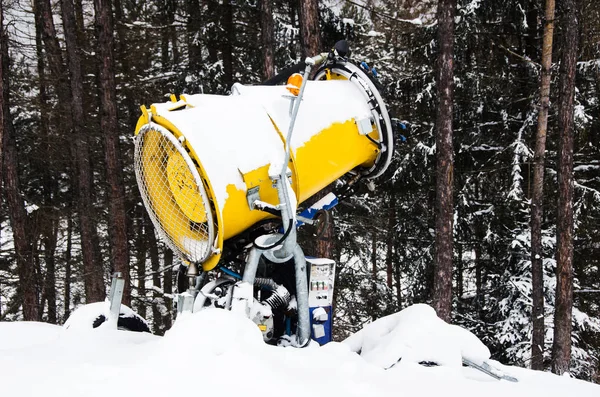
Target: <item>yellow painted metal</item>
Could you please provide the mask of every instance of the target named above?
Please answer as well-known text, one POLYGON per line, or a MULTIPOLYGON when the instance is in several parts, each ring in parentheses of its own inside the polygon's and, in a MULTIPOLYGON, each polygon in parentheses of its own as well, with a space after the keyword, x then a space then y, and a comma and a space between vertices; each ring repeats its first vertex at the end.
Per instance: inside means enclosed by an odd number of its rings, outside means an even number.
MULTIPOLYGON (((373 165, 379 151, 378 146, 366 136, 360 134, 356 121, 352 119, 343 122, 337 122, 315 134, 312 138, 293 151, 289 166, 292 172, 292 187, 296 193, 298 204, 303 202, 349 171, 359 166, 369 167, 373 165)), ((202 159, 198 157, 193 148, 184 140, 183 144, 193 160, 202 179, 211 204, 211 209, 216 222, 217 236, 214 244, 215 252, 201 265, 205 271, 213 269, 219 261, 224 241, 246 230, 256 223, 271 216, 267 213, 249 209, 247 194, 248 189, 258 187, 261 200, 276 205, 278 201, 277 192, 269 176, 269 165, 245 173, 239 172, 247 188, 243 189, 234 183, 227 185, 227 198, 222 209, 219 207, 209 176, 202 166, 202 159)), ((160 203, 157 213, 164 225, 165 232, 176 242, 189 233, 185 226, 191 221, 196 222, 206 222, 205 208, 199 193, 195 192, 195 181, 180 153, 161 153, 170 156, 167 163, 168 183, 156 183, 150 179, 147 181, 149 196, 158 198, 166 195, 172 199, 160 203), (192 193, 197 197, 198 205, 189 205, 181 198, 192 193), (172 213, 182 214, 170 219, 172 213)), ((167 128, 178 139, 183 134, 169 121, 168 114, 163 111, 159 116, 153 106, 150 111, 142 106, 142 115, 136 127, 136 135, 142 126, 151 121, 167 128)), ((157 166, 152 161, 153 156, 157 155, 158 148, 149 147, 144 149, 144 161, 148 161, 148 175, 154 175, 157 171, 152 168, 157 166)), ((333 73, 327 73, 327 79, 344 79, 344 77, 333 73)), ((379 132, 375 129, 368 135, 378 141, 379 132)), ((284 137, 277 125, 273 122, 274 128, 284 142, 284 137)), ((178 103, 187 101, 183 95, 178 103)), ((167 111, 173 111, 182 107, 178 106, 167 111)), ((195 239, 199 236, 188 236, 195 239)))
POLYGON ((167 176, 170 189, 174 196, 175 201, 186 216, 194 222, 199 223, 207 222, 207 217, 206 210, 203 203, 202 197, 196 186, 195 180, 182 155, 177 151, 170 154, 167 161, 167 176))
POLYGON ((137 125, 136 123, 135 135, 137 135, 139 131, 143 126, 149 122, 149 118, 148 109, 143 105, 139 107, 142 113, 142 114, 138 120, 137 125))
POLYGON ((353 119, 344 123, 335 123, 314 136, 303 146, 296 150, 296 163, 297 177, 299 181, 299 202, 303 202, 310 197, 323 189, 328 185, 351 170, 358 166, 371 167, 379 150, 375 144, 360 134, 353 119))

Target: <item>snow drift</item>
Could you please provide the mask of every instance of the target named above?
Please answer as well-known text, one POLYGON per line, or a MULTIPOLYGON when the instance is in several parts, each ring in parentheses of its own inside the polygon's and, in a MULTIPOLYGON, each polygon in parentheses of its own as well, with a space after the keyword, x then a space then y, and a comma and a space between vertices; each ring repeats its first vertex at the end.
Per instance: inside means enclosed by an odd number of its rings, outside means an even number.
POLYGON ((600 396, 600 386, 551 374, 495 364, 505 372, 519 379, 518 383, 499 381, 472 369, 460 366, 460 357, 465 355, 474 360, 488 359, 489 351, 478 339, 467 331, 447 324, 436 317, 432 309, 425 305, 415 305, 393 315, 376 321, 342 343, 330 343, 322 347, 314 344, 304 349, 274 347, 263 344, 261 333, 251 321, 228 311, 215 309, 182 316, 163 338, 148 334, 111 330, 106 328, 64 327, 32 322, 0 323, 0 384, 4 396, 168 396, 189 393, 229 396, 263 396, 267 394, 305 397, 317 394, 323 396, 459 396, 513 397, 537 395, 552 396, 600 396), (437 362, 442 365, 428 367, 417 364, 424 361, 437 362))

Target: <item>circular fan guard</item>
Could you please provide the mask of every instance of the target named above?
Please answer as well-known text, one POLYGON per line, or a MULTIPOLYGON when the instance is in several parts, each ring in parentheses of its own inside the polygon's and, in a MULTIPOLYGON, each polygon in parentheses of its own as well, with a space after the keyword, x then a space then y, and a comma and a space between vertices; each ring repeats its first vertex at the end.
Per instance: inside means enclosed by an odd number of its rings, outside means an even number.
POLYGON ((179 140, 165 128, 155 123, 148 123, 141 128, 135 140, 134 164, 137 182, 145 206, 155 227, 163 241, 180 257, 191 262, 202 263, 212 254, 215 237, 215 228, 211 206, 206 190, 195 164, 185 148, 179 140))

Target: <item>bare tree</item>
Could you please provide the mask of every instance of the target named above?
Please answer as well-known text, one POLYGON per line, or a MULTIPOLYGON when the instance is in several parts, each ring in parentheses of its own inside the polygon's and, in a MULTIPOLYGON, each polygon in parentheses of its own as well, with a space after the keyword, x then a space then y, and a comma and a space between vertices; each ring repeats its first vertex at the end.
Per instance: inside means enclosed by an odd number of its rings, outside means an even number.
POLYGON ((578 5, 576 0, 564 0, 562 4, 561 30, 563 40, 559 84, 559 101, 558 118, 559 140, 558 169, 558 190, 557 243, 556 266, 557 280, 554 325, 554 338, 552 352, 552 371, 557 374, 562 374, 569 371, 571 354, 572 309, 573 305, 573 172, 574 101, 579 22, 578 13, 578 5))
POLYGON ((63 322, 69 318, 70 314, 71 288, 71 284, 72 268, 71 264, 72 258, 72 239, 73 221, 71 217, 67 217, 67 232, 65 253, 64 284, 64 295, 63 293, 64 313, 63 322))
MULTIPOLYGON (((318 0, 300 0, 299 4, 301 40, 303 56, 314 56, 321 52, 321 40, 319 32, 319 23, 318 0)), ((325 227, 325 229, 314 245, 314 250, 308 249, 317 257, 330 258, 334 258, 334 223, 332 219, 325 227)), ((328 194, 331 190, 331 185, 313 196, 312 200, 316 201, 328 194)))
POLYGON ((439 102, 437 116, 436 141, 437 160, 436 173, 436 242, 433 301, 438 316, 449 323, 451 319, 452 287, 453 233, 453 131, 452 123, 453 113, 453 68, 454 18, 456 7, 455 0, 440 0, 437 11, 438 21, 438 31, 437 35, 439 48, 437 71, 437 81, 439 102))
POLYGON ((543 370, 544 336, 544 307, 543 284, 543 252, 541 243, 543 207, 543 190, 545 159, 546 142, 548 119, 550 86, 551 80, 552 48, 554 26, 555 0, 546 0, 542 49, 540 89, 540 105, 539 109, 534 160, 533 189, 531 203, 531 252, 532 274, 532 322, 533 326, 532 341, 532 354, 531 369, 543 370))
MULTIPOLYGON (((3 169, 2 165, 3 161, 3 140, 5 125, 5 121, 10 116, 8 102, 8 97, 5 98, 5 79, 8 85, 8 78, 7 74, 8 70, 8 57, 4 57, 5 51, 8 55, 8 48, 4 51, 4 46, 7 46, 7 38, 5 37, 4 24, 3 17, 4 19, 4 8, 1 0, 0 3, 0 175, 3 175, 3 169)), ((2 180, 0 180, 0 194, 2 190, 2 180)), ((8 90, 6 90, 6 94, 8 95, 8 90)))
POLYGON ((114 51, 113 23, 112 4, 111 0, 94 0, 95 23, 98 46, 99 80, 101 103, 101 114, 100 123, 104 136, 106 170, 109 189, 109 227, 112 259, 115 271, 121 272, 125 280, 125 287, 123 295, 123 303, 130 306, 131 298, 130 271, 128 244, 125 199, 125 191, 123 182, 118 130, 114 51))
MULTIPOLYGON (((389 193, 390 195, 388 203, 389 207, 388 214, 388 222, 387 239, 386 246, 387 244, 386 259, 387 287, 391 290, 393 286, 394 270, 393 266, 394 248, 396 241, 396 232, 395 228, 396 224, 395 195, 393 191, 389 193)), ((397 287, 400 291, 401 286, 398 283, 397 287)))
MULTIPOLYGON (((57 322, 56 307, 56 279, 55 270, 56 264, 55 257, 58 233, 58 213, 53 203, 58 187, 50 166, 45 166, 41 172, 42 178, 41 190, 43 195, 43 205, 41 213, 34 218, 41 224, 34 226, 41 231, 42 237, 46 273, 44 278, 40 310, 40 321, 43 313, 44 302, 48 301, 47 321, 54 324, 57 322)), ((38 97, 40 113, 40 135, 44 142, 41 149, 46 160, 50 163, 53 153, 53 130, 49 99, 41 29, 36 29, 35 39, 38 79, 38 97)))
POLYGON ((260 0, 261 39, 263 58, 263 76, 265 80, 274 76, 274 26, 273 17, 272 0, 260 0))
POLYGON ((303 55, 304 57, 317 55, 321 50, 321 43, 319 31, 319 23, 318 0, 300 0, 299 4, 300 18, 300 26, 302 45, 303 55))
POLYGON ((146 303, 146 295, 147 293, 145 284, 146 280, 146 260, 148 248, 147 241, 145 234, 147 232, 143 220, 143 213, 144 209, 138 206, 136 209, 137 215, 136 217, 137 221, 133 228, 135 235, 136 235, 134 243, 135 247, 134 250, 137 252, 136 259, 137 295, 138 299, 136 309, 137 313, 144 318, 147 316, 146 303))
POLYGON ((18 157, 14 137, 14 130, 9 111, 9 67, 8 38, 4 29, 2 1, 0 4, 0 119, 2 143, 2 173, 9 213, 13 234, 19 281, 19 289, 23 310, 23 319, 28 320, 39 320, 39 301, 37 291, 37 283, 34 268, 31 239, 27 225, 28 220, 24 202, 20 190, 20 185, 18 171, 18 157))
POLYGON ((163 256, 164 281, 163 287, 165 304, 167 309, 163 316, 164 329, 166 330, 170 329, 173 321, 172 317, 173 301, 172 295, 173 291, 173 253, 168 247, 164 247, 163 256))
MULTIPOLYGON (((189 70, 196 73, 199 70, 202 58, 200 42, 200 20, 201 16, 200 11, 200 4, 198 0, 186 0, 185 3, 188 15, 186 24, 189 70)), ((216 53, 213 60, 211 56, 211 62, 216 62, 216 53)), ((210 4, 214 4, 211 0, 210 4)))
POLYGON ((71 96, 70 101, 74 139, 73 152, 77 182, 77 210, 80 225, 86 299, 88 303, 104 300, 106 292, 103 277, 104 273, 97 249, 98 236, 94 223, 94 213, 92 191, 92 174, 90 160, 89 138, 84 113, 84 94, 80 48, 80 43, 78 39, 75 8, 72 0, 60 0, 67 55, 71 96))
POLYGON ((166 0, 162 6, 160 17, 164 27, 161 37, 161 61, 163 70, 167 70, 170 66, 177 65, 179 61, 179 51, 177 43, 177 36, 174 23, 175 21, 175 14, 177 6, 177 0, 166 0), (169 44, 171 44, 171 53, 169 53, 169 44))
POLYGON ((232 0, 223 0, 223 9, 221 17, 221 22, 224 33, 221 46, 223 59, 223 69, 224 73, 223 80, 226 90, 230 89, 233 83, 233 49, 235 34, 233 20, 233 9, 232 0))

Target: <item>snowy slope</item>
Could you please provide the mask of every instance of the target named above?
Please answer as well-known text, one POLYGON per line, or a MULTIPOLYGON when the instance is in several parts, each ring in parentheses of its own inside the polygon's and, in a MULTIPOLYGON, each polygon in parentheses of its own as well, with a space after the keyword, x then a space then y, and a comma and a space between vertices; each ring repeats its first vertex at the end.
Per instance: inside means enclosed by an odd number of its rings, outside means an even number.
POLYGON ((470 354, 475 359, 485 356, 487 349, 465 331, 441 322, 426 305, 418 305, 375 323, 344 343, 331 343, 323 347, 313 346, 303 349, 274 347, 263 344, 261 333, 253 323, 230 312, 214 309, 180 318, 165 337, 99 328, 93 330, 77 328, 66 328, 34 322, 0 323, 0 395, 5 396, 178 396, 190 393, 196 395, 262 397, 267 395, 288 396, 481 396, 489 397, 549 396, 600 396, 600 386, 564 377, 497 364, 504 372, 518 378, 518 383, 496 380, 472 369, 460 367, 455 352, 470 354), (421 359, 446 357, 445 366, 425 367, 416 363, 421 359), (386 371, 381 366, 390 364, 390 357, 401 355, 403 359, 386 371), (361 347, 363 358, 351 350, 361 347))

